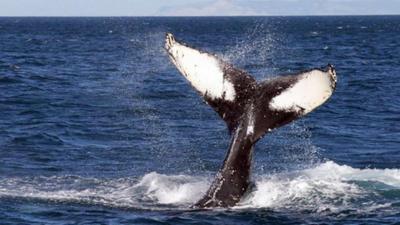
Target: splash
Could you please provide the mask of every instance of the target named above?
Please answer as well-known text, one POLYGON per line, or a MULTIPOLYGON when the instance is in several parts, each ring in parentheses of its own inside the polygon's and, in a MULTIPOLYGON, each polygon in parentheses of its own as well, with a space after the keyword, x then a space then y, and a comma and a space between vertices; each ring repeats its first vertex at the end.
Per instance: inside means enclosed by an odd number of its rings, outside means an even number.
MULTIPOLYGON (((233 210, 240 210, 264 208, 280 211, 305 211, 320 214, 336 214, 345 212, 362 213, 385 211, 395 212, 399 210, 398 205, 400 198, 400 169, 358 169, 328 161, 313 168, 275 174, 255 175, 256 188, 247 195, 233 210)), ((104 206, 159 210, 181 209, 186 210, 204 194, 213 177, 201 176, 175 175, 165 175, 151 172, 138 179, 131 178, 109 179, 87 178, 74 176, 20 178, 4 178, 0 180, 0 199, 5 197, 42 200, 52 202, 69 202, 83 204, 99 204, 104 206)))
POLYGON ((273 66, 271 59, 277 49, 277 42, 279 37, 267 27, 266 27, 265 23, 259 21, 253 26, 244 32, 244 36, 242 40, 237 42, 234 46, 230 48, 222 55, 220 55, 221 58, 236 65, 240 68, 246 69, 248 71, 257 79, 264 79, 270 76, 276 72, 273 66), (250 65, 249 62, 253 62, 250 65))
POLYGON ((357 169, 344 165, 339 165, 331 161, 329 161, 319 165, 314 168, 292 172, 262 176, 258 176, 256 183, 257 188, 242 201, 238 208, 263 208, 286 209, 304 211, 309 211, 319 213, 339 213, 348 210, 363 212, 390 206, 393 199, 387 199, 381 198, 384 193, 388 191, 393 191, 397 192, 396 198, 400 198, 400 169, 357 169))
POLYGON ((187 208, 194 202, 203 195, 209 184, 208 178, 182 175, 164 175, 152 172, 139 179, 130 178, 108 179, 89 178, 74 176, 33 177, 17 178, 4 178, 0 180, 0 199, 4 197, 34 199, 52 202, 69 202, 73 203, 102 205, 110 207, 114 207, 148 209, 163 209, 167 206, 168 209, 177 208, 187 208))
POLYGON ((144 198, 148 199, 154 202, 162 204, 180 204, 184 205, 189 204, 189 205, 195 201, 204 194, 208 186, 208 182, 205 178, 199 177, 195 177, 182 175, 174 176, 163 175, 153 172, 144 176, 136 186, 138 189, 142 189, 144 198))

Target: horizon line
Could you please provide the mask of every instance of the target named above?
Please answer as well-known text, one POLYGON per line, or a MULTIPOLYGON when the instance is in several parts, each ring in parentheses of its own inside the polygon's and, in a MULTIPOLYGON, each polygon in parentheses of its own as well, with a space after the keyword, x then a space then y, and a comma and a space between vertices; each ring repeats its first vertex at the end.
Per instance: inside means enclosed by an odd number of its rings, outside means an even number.
POLYGON ((210 17, 327 17, 344 16, 342 17, 349 16, 400 16, 400 14, 329 14, 331 15, 313 14, 309 15, 305 14, 300 14, 298 15, 210 15, 188 16, 183 15, 169 16, 154 16, 150 15, 146 16, 138 15, 139 16, 129 15, 98 15, 94 16, 90 15, 68 16, 64 15, 57 16, 51 15, 24 15, 6 16, 0 15, 0 18, 30 18, 34 17, 41 18, 122 18, 120 17, 128 18, 126 17, 135 18, 198 18, 205 17, 203 18, 210 17))

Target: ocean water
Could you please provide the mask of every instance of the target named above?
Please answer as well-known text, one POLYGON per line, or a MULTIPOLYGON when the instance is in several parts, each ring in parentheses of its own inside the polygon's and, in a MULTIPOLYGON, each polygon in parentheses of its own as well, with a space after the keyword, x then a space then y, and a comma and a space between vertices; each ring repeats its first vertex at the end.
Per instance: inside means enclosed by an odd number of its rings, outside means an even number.
POLYGON ((378 17, 238 17, 190 18, 0 18, 0 224, 311 224, 400 224, 400 16, 382 16, 378 17), (338 75, 338 85, 335 93, 327 103, 301 120, 274 131, 256 145, 253 170, 254 190, 242 199, 238 206, 229 209, 191 210, 190 206, 206 191, 223 160, 230 139, 224 123, 202 100, 171 64, 163 48, 164 34, 171 31, 178 39, 198 48, 211 52, 249 72, 259 80, 310 68, 334 64, 338 75))

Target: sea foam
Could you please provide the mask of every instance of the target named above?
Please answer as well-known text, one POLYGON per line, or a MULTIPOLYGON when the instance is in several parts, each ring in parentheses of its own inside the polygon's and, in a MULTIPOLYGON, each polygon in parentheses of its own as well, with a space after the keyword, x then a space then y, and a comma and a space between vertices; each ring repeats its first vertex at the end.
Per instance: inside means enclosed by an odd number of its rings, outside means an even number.
MULTIPOLYGON (((358 169, 328 161, 320 164, 313 168, 282 173, 270 174, 260 174, 254 176, 255 188, 246 195, 234 210, 238 210, 258 208, 266 208, 276 210, 305 210, 317 213, 337 213, 348 210, 359 212, 363 212, 390 208, 400 197, 400 169, 358 169), (390 190, 391 195, 384 195, 390 190)), ((110 207, 122 207, 160 210, 171 209, 187 209, 194 203, 202 197, 211 183, 212 177, 206 176, 168 175, 151 172, 140 178, 103 179, 74 176, 10 178, 0 179, 0 198, 11 197, 45 200, 51 202, 74 202, 82 204, 98 204, 110 207)))

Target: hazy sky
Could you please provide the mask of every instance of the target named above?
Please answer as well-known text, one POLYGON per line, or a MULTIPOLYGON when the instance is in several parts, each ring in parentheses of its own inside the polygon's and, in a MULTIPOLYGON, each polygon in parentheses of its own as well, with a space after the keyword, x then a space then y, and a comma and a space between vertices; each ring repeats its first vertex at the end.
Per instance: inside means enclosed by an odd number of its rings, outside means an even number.
POLYGON ((400 0, 0 0, 0 16, 218 16, 241 15, 357 15, 396 14, 400 14, 400 0))

